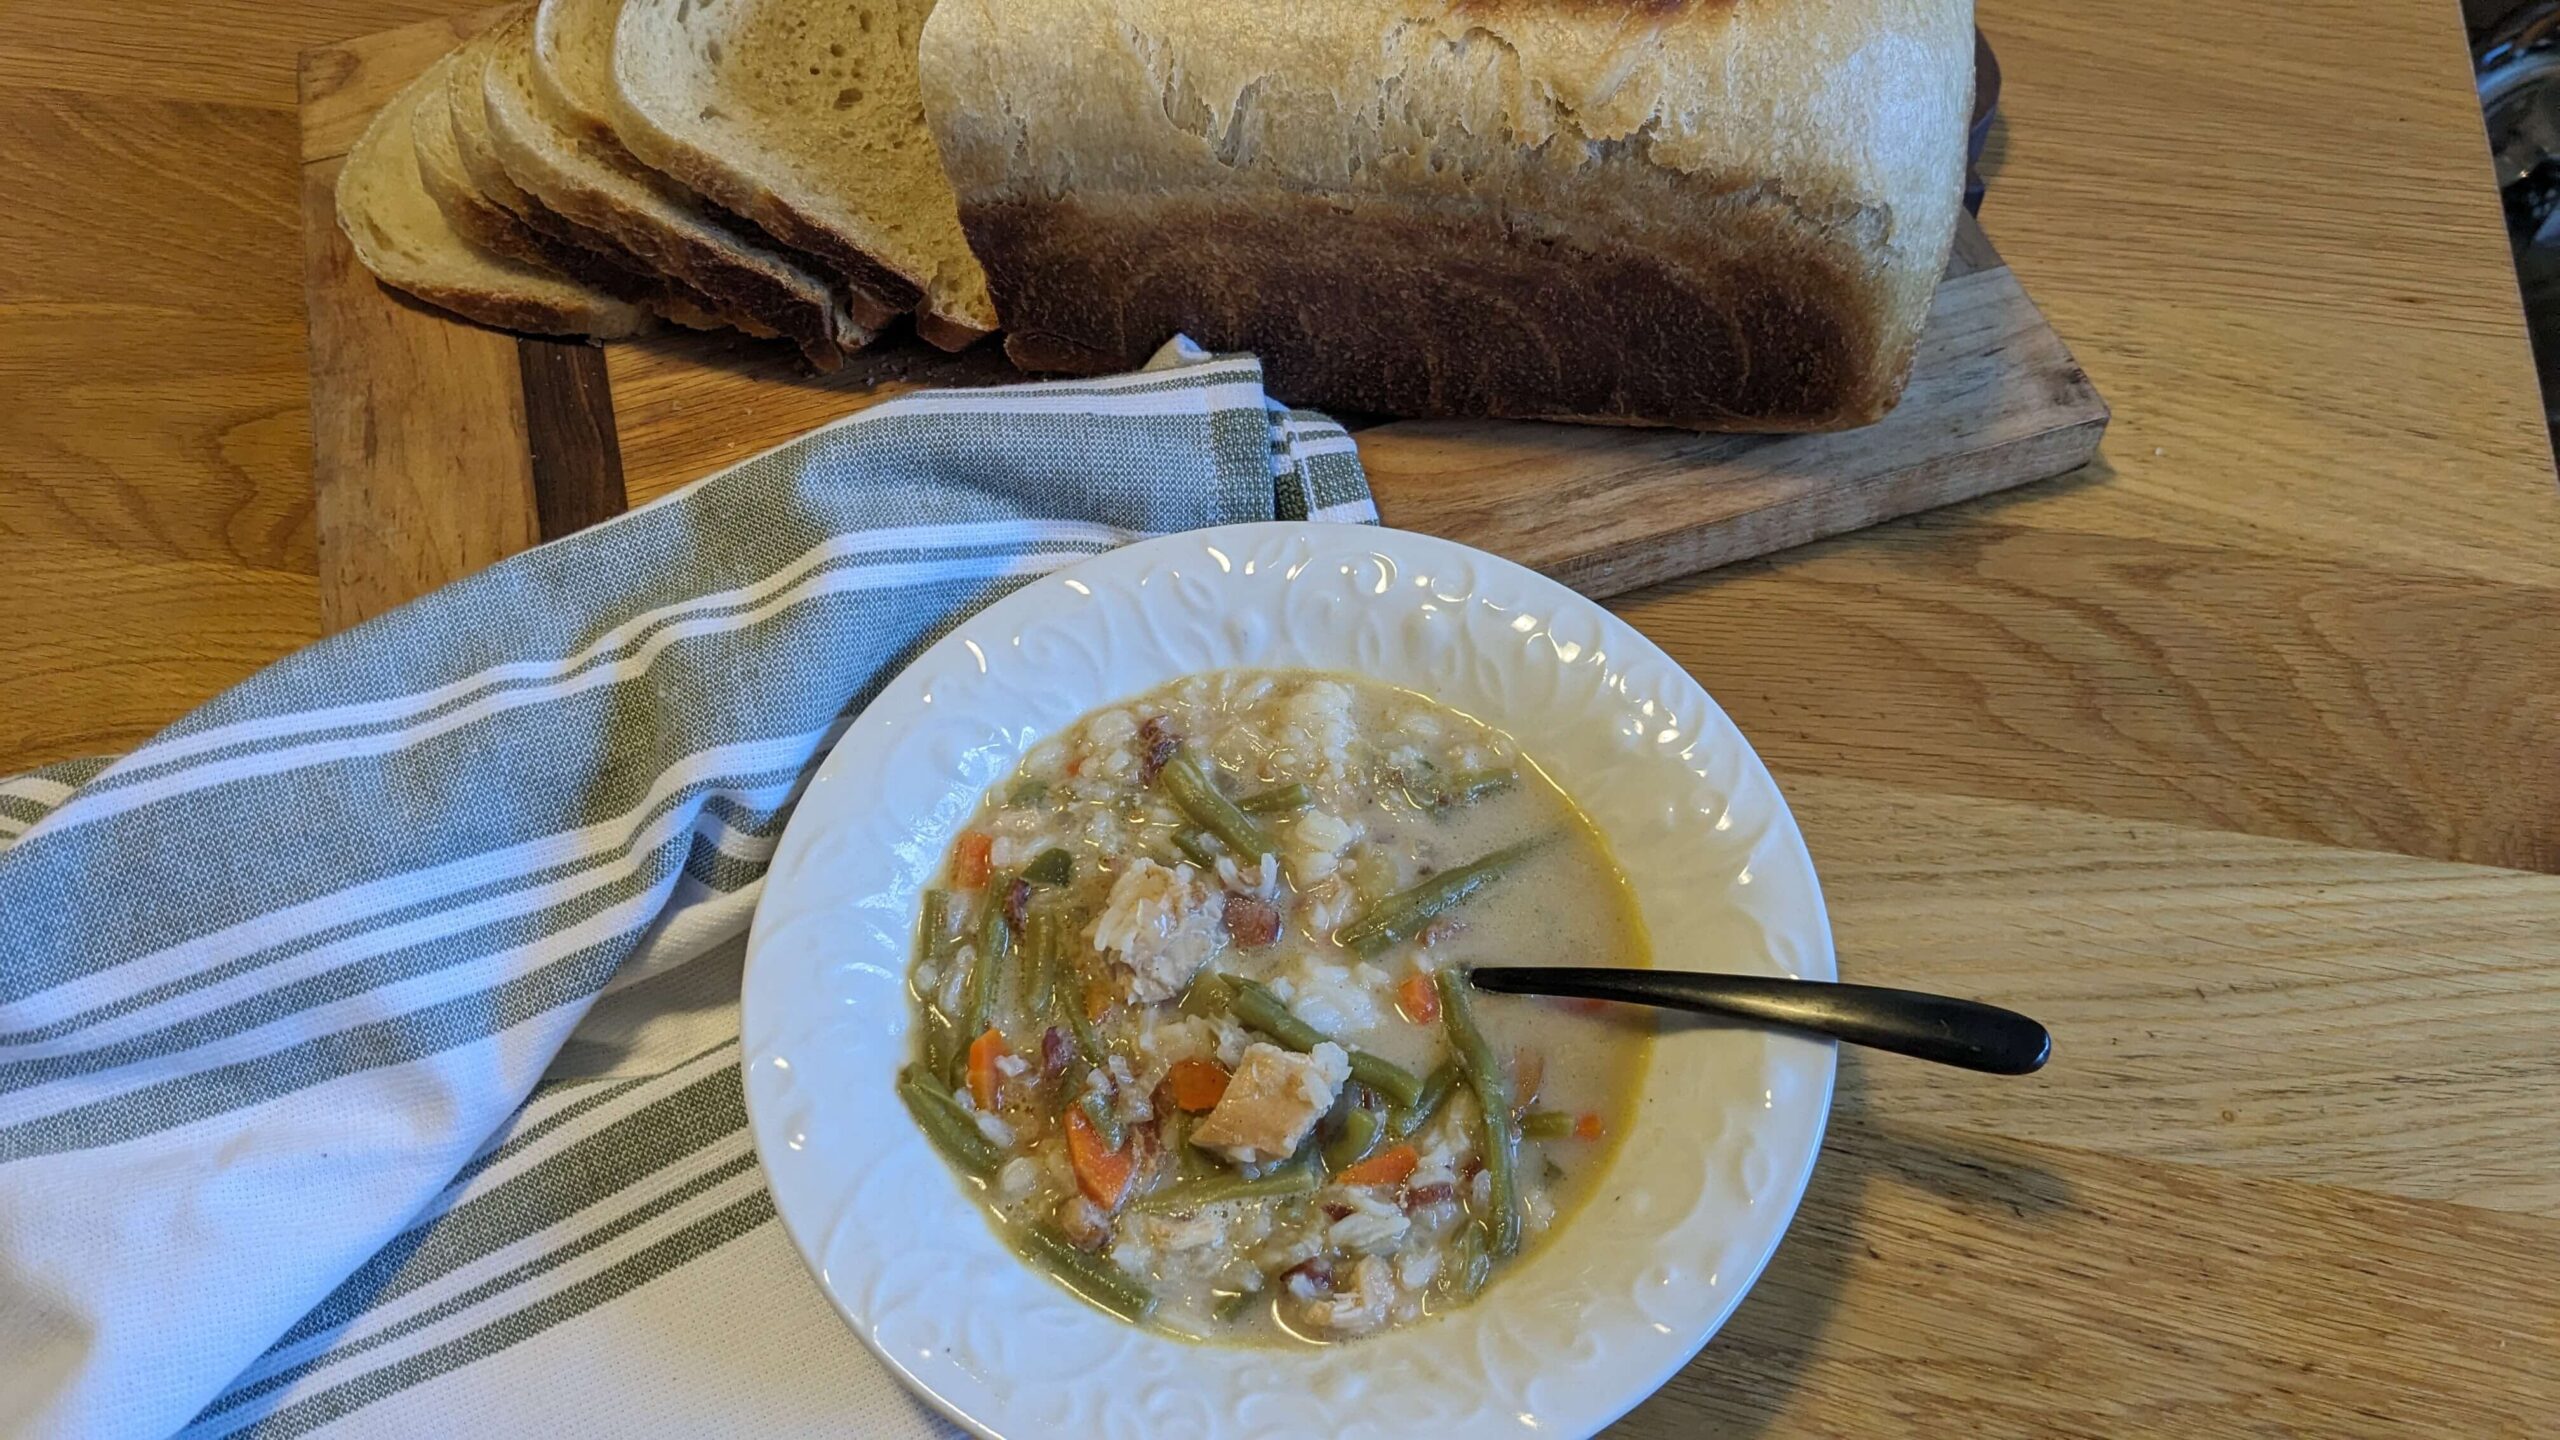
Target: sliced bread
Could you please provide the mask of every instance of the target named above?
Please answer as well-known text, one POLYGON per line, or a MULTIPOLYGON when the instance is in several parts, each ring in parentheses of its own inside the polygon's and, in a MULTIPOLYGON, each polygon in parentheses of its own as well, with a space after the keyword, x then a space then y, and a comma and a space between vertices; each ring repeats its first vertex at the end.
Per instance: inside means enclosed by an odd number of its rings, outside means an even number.
POLYGON ((670 277, 715 300, 720 312, 742 323, 765 326, 792 339, 814 366, 825 371, 839 367, 843 352, 871 339, 838 306, 829 283, 794 258, 722 224, 692 193, 636 161, 615 142, 590 134, 551 98, 538 76, 537 54, 548 22, 563 79, 575 83, 580 60, 555 42, 584 39, 590 50, 583 68, 599 76, 609 74, 613 0, 542 5, 524 44, 500 47, 490 58, 483 74, 483 97, 490 136, 501 165, 518 187, 567 219, 604 235, 652 272, 670 277))
POLYGON ((622 299, 638 303, 678 325, 699 330, 732 328, 708 309, 710 301, 678 283, 646 271, 603 237, 573 224, 519 191, 505 175, 488 140, 478 81, 490 44, 485 34, 438 63, 444 72, 441 93, 422 96, 412 124, 422 172, 430 194, 465 238, 499 254, 568 275, 622 299))
POLYGON ((447 81, 460 56, 453 53, 439 60, 417 83, 418 92, 411 118, 412 136, 425 189, 453 227, 472 244, 518 262, 563 273, 623 299, 645 304, 654 299, 657 286, 645 275, 614 263, 609 257, 550 238, 481 192, 463 165, 455 137, 447 81))
POLYGON ((380 111, 347 155, 335 189, 338 218, 360 261, 383 283, 483 324, 529 333, 619 338, 643 332, 653 324, 646 310, 594 287, 473 245, 452 224, 427 191, 414 140, 414 117, 430 86, 417 81, 380 111))
POLYGON ((954 350, 994 330, 998 321, 986 279, 961 232, 956 201, 924 122, 916 45, 933 0, 627 0, 617 28, 613 67, 614 131, 638 158, 752 220, 786 243, 825 257, 853 282, 901 309, 916 308, 919 335, 954 350))

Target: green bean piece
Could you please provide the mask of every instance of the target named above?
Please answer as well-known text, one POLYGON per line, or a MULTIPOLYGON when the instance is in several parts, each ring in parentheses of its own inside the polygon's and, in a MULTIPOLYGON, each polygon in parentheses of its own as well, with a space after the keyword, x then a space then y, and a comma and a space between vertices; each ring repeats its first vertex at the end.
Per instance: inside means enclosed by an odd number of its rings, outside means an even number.
POLYGON ((976 939, 982 959, 991 956, 1000 961, 1011 948, 1012 931, 1005 914, 1005 896, 1010 890, 1015 876, 999 873, 991 877, 982 897, 976 939))
POLYGON ((964 1043, 975 1039, 986 1028, 988 1012, 1000 993, 1011 934, 1003 915, 1002 895, 1011 882, 1005 876, 992 877, 985 893, 974 939, 976 959, 962 990, 962 1010, 957 1019, 957 1030, 964 1043))
POLYGON ((1342 927, 1334 937, 1342 945, 1368 955, 1390 944, 1412 938, 1436 919, 1495 882, 1543 842, 1532 840, 1501 849, 1468 864, 1452 867, 1385 901, 1342 927))
POLYGON ((1510 1108, 1506 1085, 1495 1052, 1473 1016, 1473 995, 1461 966, 1438 970, 1433 979, 1441 1001, 1441 1021, 1459 1077, 1476 1090, 1486 1109, 1497 1109, 1508 1115, 1510 1108))
POLYGON ((1065 886, 1072 881, 1075 868, 1073 856, 1063 848, 1053 847, 1042 851, 1022 872, 1022 877, 1035 885, 1053 887, 1065 886))
POLYGON ((1232 975, 1228 978, 1229 1004, 1237 1019, 1247 1027, 1263 1032, 1285 1048, 1304 1053, 1330 1038, 1295 1015, 1276 994, 1258 982, 1232 975))
POLYGON ((1231 1008, 1231 988, 1227 977, 1204 969, 1193 980, 1177 1004, 1177 1011, 1186 1017, 1205 1018, 1231 1008))
POLYGON ((1251 814, 1268 814, 1292 812, 1309 808, 1313 803, 1310 789, 1302 782, 1293 782, 1240 799, 1236 803, 1238 809, 1251 814))
POLYGON ((1352 1049, 1348 1051, 1351 1077, 1376 1091, 1397 1105, 1411 1104, 1420 1098, 1423 1081, 1409 1070, 1364 1050, 1352 1049))
POLYGON ((932 992, 920 984, 916 988, 925 1019, 922 1041, 925 1064, 938 1073, 948 1064, 952 1018, 935 997, 944 978, 938 971, 949 935, 950 893, 934 888, 923 893, 915 961, 919 977, 931 966, 934 976, 932 992))
POLYGON ((1217 1162, 1206 1152, 1193 1145, 1190 1136, 1199 1123, 1199 1118, 1184 1114, 1180 1132, 1181 1140, 1175 1149, 1176 1166, 1174 1171, 1176 1179, 1188 1179, 1217 1173, 1217 1162))
MULTIPOLYGON (((1230 1008, 1241 1024, 1266 1034, 1283 1047, 1305 1054, 1331 1038, 1296 1016, 1277 995, 1256 981, 1226 976, 1230 1008)), ((1399 1104, 1409 1104, 1420 1095, 1422 1081, 1402 1067, 1366 1051, 1349 1050, 1351 1075, 1399 1104)))
POLYGON ((1024 964, 1024 1008, 1027 1015, 1035 1019, 1049 1014, 1055 986, 1058 917, 1053 908, 1041 907, 1033 910, 1027 918, 1023 938, 1024 964))
POLYGON ((978 1128, 974 1119, 955 1099, 925 1072, 910 1069, 900 1083, 900 1095, 928 1139, 958 1168, 981 1179, 991 1176, 1001 1163, 1001 1152, 978 1128))
POLYGON ((1399 1140, 1408 1138, 1431 1124, 1437 1117, 1457 1083, 1458 1069, 1453 1061, 1443 1060, 1422 1082, 1420 1094, 1411 1103, 1397 1107, 1393 1119, 1393 1134, 1399 1140))
POLYGON ((1176 804, 1197 826, 1210 831, 1241 858, 1256 861, 1263 855, 1276 853, 1276 846, 1260 822, 1237 807, 1216 789, 1199 765, 1187 755, 1178 754, 1159 771, 1159 778, 1176 804))
POLYGON ((937 888, 925 891, 922 897, 917 956, 918 961, 938 958, 949 935, 950 893, 937 888))
POLYGON ((1320 1177, 1315 1166, 1302 1159, 1252 1180, 1234 1172, 1217 1173, 1195 1179, 1179 1180, 1137 1200, 1129 1208, 1147 1212, 1175 1212, 1193 1210, 1219 1202, 1312 1194, 1320 1187, 1320 1177))
POLYGON ((1365 1106, 1355 1106, 1344 1114, 1340 1130, 1324 1147, 1323 1156, 1328 1170, 1337 1173, 1367 1158, 1378 1146, 1384 1130, 1377 1111, 1365 1106))
POLYGON ((932 1073, 943 1074, 950 1068, 955 1051, 954 1034, 951 1019, 938 1005, 928 1003, 923 1012, 921 1044, 921 1064, 932 1073))
POLYGON ((1480 1113, 1481 1149, 1489 1185, 1487 1209, 1488 1252, 1499 1259, 1513 1254, 1518 1247, 1521 1221, 1516 1170, 1517 1125, 1513 1115, 1508 1077, 1474 1017, 1472 993, 1462 971, 1455 967, 1440 970, 1434 978, 1442 1000, 1442 1023, 1461 1071, 1476 1096, 1480 1113))
POLYGON ((1107 1146, 1114 1151, 1120 1149, 1125 1139, 1125 1129, 1120 1119, 1113 1113, 1109 1104, 1102 1096, 1088 1089, 1080 1095, 1077 1104, 1094 1126, 1107 1146))
POLYGON ((1470 1222, 1463 1226, 1453 1241, 1449 1265, 1446 1272, 1451 1292, 1463 1299, 1471 1299, 1481 1292, 1490 1277, 1491 1263, 1485 1230, 1481 1222, 1470 1222))
POLYGON ((1186 829, 1176 831, 1171 838, 1175 847, 1194 864, 1205 870, 1214 869, 1217 860, 1223 852, 1213 837, 1203 830, 1186 829))
POLYGON ((1242 1315, 1263 1292, 1250 1290, 1221 1295, 1211 1308, 1212 1319, 1220 1323, 1230 1323, 1242 1315))
POLYGON ((1463 806, 1515 787, 1521 778, 1515 768, 1501 767, 1461 772, 1449 779, 1445 791, 1450 803, 1463 806))
POLYGON ((1080 1053, 1089 1065, 1102 1065, 1106 1055, 1106 1047, 1088 1014, 1080 970, 1067 965, 1064 975, 1064 994, 1060 997, 1070 1030, 1080 1053))
POLYGON ((1572 1134, 1576 1121, 1574 1116, 1565 1112, 1549 1110, 1530 1110, 1521 1120, 1520 1129, 1524 1138, 1548 1141, 1566 1139, 1572 1134))
POLYGON ((1033 1226, 1019 1231, 1022 1255, 1088 1301, 1131 1322, 1143 1321, 1155 1310, 1158 1297, 1105 1258, 1086 1253, 1046 1226, 1033 1226))

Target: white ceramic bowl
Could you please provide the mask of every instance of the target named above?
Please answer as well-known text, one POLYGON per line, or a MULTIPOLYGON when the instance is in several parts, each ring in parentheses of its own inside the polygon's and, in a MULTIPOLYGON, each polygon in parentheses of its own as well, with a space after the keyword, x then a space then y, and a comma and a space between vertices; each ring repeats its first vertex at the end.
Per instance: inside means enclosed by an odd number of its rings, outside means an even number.
POLYGON ((889 684, 822 765, 780 845, 753 930, 743 1003, 747 1105, 779 1213, 837 1308, 889 1366, 940 1409, 985 1435, 1117 1437, 1580 1435, 1596 1430, 1659 1387, 1729 1316, 1778 1243, 1808 1180, 1832 1096, 1834 1053, 1829 1043, 1741 1030, 1672 1030, 1656 1045, 1633 1129, 1601 1194, 1464 1311, 1345 1346, 1280 1350, 1190 1345, 1122 1324, 1084 1304, 1010 1254, 893 1094, 911 1042, 905 982, 921 891, 984 789, 1010 773, 1029 746, 1101 705, 1191 672, 1244 665, 1348 671, 1417 690, 1512 733, 1606 832, 1637 894, 1658 964, 1834 979, 1825 912, 1801 837, 1764 766, 1701 688, 1655 646, 1599 607, 1520 566, 1443 540, 1348 525, 1280 523, 1197 532, 1134 545, 1038 580, 963 624, 889 684))

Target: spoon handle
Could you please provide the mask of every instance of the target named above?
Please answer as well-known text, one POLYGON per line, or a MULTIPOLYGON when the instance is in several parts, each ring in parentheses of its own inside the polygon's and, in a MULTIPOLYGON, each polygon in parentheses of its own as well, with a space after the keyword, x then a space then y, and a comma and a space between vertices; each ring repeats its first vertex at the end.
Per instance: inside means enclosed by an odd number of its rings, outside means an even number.
POLYGON ((1650 969, 1488 966, 1471 968, 1469 978, 1477 988, 1492 992, 1620 1001, 1742 1019, 1987 1073, 2024 1075, 2040 1068, 2050 1055, 2051 1039, 2045 1027, 2023 1014, 1978 1002, 1900 989, 1765 977, 1650 969))

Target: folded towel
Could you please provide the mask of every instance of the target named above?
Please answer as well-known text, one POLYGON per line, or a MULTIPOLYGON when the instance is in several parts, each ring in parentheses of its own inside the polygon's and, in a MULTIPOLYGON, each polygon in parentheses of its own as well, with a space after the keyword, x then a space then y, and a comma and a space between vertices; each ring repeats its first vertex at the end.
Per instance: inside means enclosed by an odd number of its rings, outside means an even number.
POLYGON ((906 662, 967 614, 1029 578, 1143 536, 1254 519, 1376 520, 1350 439, 1328 420, 1268 403, 1251 357, 1206 357, 1179 341, 1144 372, 1104 380, 911 394, 827 427, 598 528, 527 552, 278 663, 116 762, 58 766, 0 784, 0 1433, 75 1436, 926 1434, 942 1429, 837 1322, 775 1222, 746 1131, 738 1077, 737 972, 746 920, 799 786, 852 715, 906 662))

